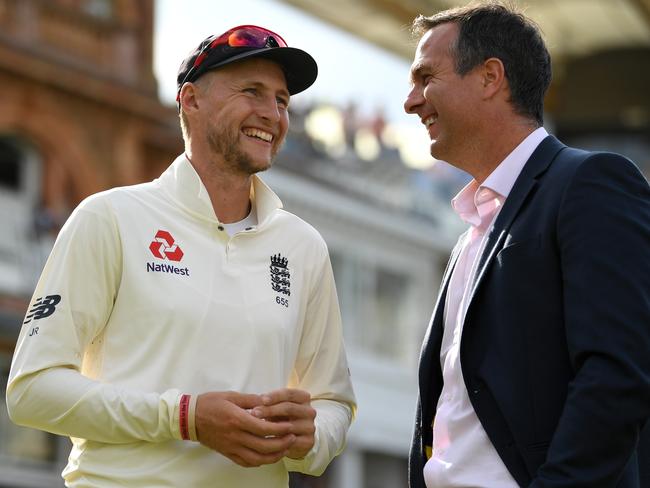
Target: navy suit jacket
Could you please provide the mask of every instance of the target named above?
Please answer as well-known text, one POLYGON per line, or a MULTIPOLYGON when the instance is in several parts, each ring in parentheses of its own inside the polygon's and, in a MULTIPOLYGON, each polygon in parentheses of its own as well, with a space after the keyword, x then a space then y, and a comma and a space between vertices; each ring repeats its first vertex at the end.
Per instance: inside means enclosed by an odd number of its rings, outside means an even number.
MULTIPOLYGON (((640 432, 650 416, 650 187, 635 165, 621 155, 573 150, 551 136, 543 140, 525 165, 496 220, 477 268, 462 334, 460 356, 465 384, 477 415, 495 449, 520 487, 553 488, 639 487, 639 466, 650 462, 650 458, 640 461, 636 453, 640 432)), ((449 279, 459 251, 453 250, 422 349, 419 373, 420 390, 409 470, 410 488, 425 488, 422 471, 432 442, 432 424, 442 385, 440 350, 443 331, 443 311, 449 279)))

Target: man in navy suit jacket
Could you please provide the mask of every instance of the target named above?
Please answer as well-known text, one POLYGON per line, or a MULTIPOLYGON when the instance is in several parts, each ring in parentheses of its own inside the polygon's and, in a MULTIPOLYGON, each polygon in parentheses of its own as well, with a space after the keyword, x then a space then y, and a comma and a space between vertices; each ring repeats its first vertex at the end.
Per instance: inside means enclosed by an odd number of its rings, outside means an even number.
POLYGON ((474 179, 453 201, 454 208, 470 226, 453 251, 422 350, 419 374, 420 389, 409 471, 410 488, 436 487, 633 488, 641 487, 640 472, 649 468, 650 459, 639 459, 639 440, 650 415, 650 187, 633 162, 617 154, 583 151, 567 147, 543 129, 543 99, 551 79, 550 58, 536 24, 509 7, 493 3, 462 7, 414 20, 414 32, 421 35, 411 70, 412 89, 405 103, 406 112, 418 115, 430 135, 432 155, 468 172, 474 179))

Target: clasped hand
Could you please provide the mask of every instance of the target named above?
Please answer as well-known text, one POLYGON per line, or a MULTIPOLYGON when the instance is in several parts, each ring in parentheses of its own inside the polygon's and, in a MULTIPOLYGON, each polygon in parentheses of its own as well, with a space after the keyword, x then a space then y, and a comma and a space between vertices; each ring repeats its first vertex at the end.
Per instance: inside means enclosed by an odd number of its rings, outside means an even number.
POLYGON ((204 445, 222 454, 241 466, 252 467, 275 463, 286 456, 295 459, 303 458, 310 450, 314 444, 315 424, 316 411, 310 406, 311 395, 303 390, 284 388, 260 395, 231 392, 211 392, 198 395, 195 418, 198 440, 204 445))

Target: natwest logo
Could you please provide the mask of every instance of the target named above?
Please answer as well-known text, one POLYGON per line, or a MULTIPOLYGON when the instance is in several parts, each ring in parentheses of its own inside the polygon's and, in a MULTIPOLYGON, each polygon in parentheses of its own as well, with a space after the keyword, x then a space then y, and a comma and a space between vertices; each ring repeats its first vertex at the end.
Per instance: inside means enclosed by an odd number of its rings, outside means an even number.
POLYGON ((151 243, 149 247, 150 250, 155 257, 161 259, 166 259, 177 262, 181 261, 184 254, 180 247, 176 244, 174 239, 169 232, 162 230, 158 230, 153 241, 151 243))

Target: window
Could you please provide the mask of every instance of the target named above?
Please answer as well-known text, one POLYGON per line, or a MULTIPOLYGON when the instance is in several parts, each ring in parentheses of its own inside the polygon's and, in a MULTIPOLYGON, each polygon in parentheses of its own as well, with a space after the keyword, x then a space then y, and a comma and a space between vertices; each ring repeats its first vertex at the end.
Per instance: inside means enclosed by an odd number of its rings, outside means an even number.
POLYGON ((21 183, 21 178, 20 165, 21 155, 19 150, 15 143, 8 137, 0 137, 0 187, 5 190, 16 192, 20 191, 21 183))
POLYGON ((85 12, 94 17, 102 19, 110 19, 113 14, 113 9, 112 0, 84 0, 82 3, 82 7, 85 12))
POLYGON ((398 457, 384 453, 374 452, 366 452, 364 455, 364 485, 369 488, 407 488, 408 483, 405 475, 408 471, 408 463, 406 458, 398 457))
POLYGON ((330 254, 337 287, 346 340, 353 346, 392 360, 407 360, 407 355, 404 331, 415 326, 412 322, 412 314, 408 311, 413 301, 414 289, 412 277, 405 272, 395 270, 358 256, 331 251, 330 254))
POLYGON ((30 295, 42 268, 46 256, 35 241, 34 228, 34 212, 40 200, 41 174, 41 163, 39 154, 35 147, 26 141, 12 134, 0 134, 0 225, 3 230, 0 234, 0 292, 22 295, 30 295))
POLYGON ((376 269, 374 279, 375 308, 374 313, 374 333, 370 334, 368 338, 371 342, 370 346, 375 351, 386 356, 400 355, 403 325, 405 318, 404 310, 407 305, 409 286, 409 279, 406 275, 384 269, 376 269))

